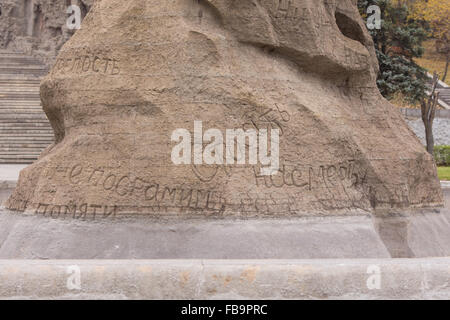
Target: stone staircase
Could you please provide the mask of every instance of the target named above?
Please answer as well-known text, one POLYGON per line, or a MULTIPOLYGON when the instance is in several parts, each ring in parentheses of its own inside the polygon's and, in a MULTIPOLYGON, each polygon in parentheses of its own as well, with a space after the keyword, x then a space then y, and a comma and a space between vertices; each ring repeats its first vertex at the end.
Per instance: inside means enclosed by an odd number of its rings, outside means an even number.
POLYGON ((51 126, 41 106, 39 91, 40 79, 47 73, 47 69, 37 60, 22 53, 0 50, 0 164, 29 164, 35 161, 43 150, 52 143, 54 138, 51 126))
MULTIPOLYGON (((441 81, 439 81, 437 85, 437 90, 439 93, 439 102, 438 100, 439 105, 445 109, 450 110, 450 86, 441 81)), ((428 90, 429 90, 428 94, 430 94, 432 83, 433 76, 431 74, 427 74, 429 79, 427 83, 428 90)))
POLYGON ((443 101, 446 105, 450 107, 450 87, 443 87, 442 85, 438 87, 439 92, 439 100, 443 101))

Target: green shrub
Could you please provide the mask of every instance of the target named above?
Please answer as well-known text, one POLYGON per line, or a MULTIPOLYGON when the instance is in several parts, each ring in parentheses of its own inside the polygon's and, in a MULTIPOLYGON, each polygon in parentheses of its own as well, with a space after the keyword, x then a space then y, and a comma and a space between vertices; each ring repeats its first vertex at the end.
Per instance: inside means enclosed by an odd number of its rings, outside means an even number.
POLYGON ((438 166, 450 166, 450 146, 436 146, 434 150, 434 155, 436 162, 438 166))

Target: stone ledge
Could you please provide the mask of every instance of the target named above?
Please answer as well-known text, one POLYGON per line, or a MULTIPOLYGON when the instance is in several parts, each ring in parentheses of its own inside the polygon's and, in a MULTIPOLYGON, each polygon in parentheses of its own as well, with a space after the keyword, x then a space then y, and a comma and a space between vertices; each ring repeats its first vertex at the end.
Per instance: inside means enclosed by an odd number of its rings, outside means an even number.
POLYGON ((363 260, 356 259, 338 260, 134 260, 57 260, 41 261, 19 260, 0 260, 0 298, 5 299, 23 298, 28 299, 450 299, 450 258, 429 259, 385 259, 363 260))

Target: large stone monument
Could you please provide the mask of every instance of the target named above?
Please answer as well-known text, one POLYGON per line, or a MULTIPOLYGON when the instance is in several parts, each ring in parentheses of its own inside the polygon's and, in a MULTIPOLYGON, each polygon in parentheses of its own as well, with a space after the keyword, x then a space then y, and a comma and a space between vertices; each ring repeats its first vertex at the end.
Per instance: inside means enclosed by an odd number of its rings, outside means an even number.
MULTIPOLYGON (((43 153, 38 161, 21 172, 18 186, 6 205, 8 209, 57 218, 95 219, 128 216, 167 217, 272 217, 292 217, 367 214, 384 215, 392 211, 442 206, 442 196, 434 162, 394 108, 380 94, 376 86, 377 64, 372 41, 358 13, 355 0, 167 0, 95 1, 81 28, 63 47, 52 70, 41 84, 41 96, 44 109, 54 129, 56 142, 43 153), (206 132, 226 132, 231 129, 253 130, 279 136, 279 163, 271 173, 264 172, 264 164, 247 161, 208 164, 197 151, 209 148, 206 132), (175 164, 172 155, 178 143, 173 135, 180 128, 192 132, 192 163, 175 164)), ((273 147, 277 140, 272 140, 266 147, 273 147)), ((221 148, 225 156, 230 149, 221 148)), ((243 149, 252 148, 248 141, 243 149)))

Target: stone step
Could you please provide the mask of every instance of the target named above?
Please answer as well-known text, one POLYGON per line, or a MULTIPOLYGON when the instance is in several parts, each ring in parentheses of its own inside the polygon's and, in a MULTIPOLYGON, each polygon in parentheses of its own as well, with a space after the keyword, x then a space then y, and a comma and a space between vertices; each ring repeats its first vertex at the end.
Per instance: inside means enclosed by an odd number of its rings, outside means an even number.
POLYGON ((0 82, 0 88, 9 88, 13 89, 18 88, 40 88, 40 82, 36 80, 32 81, 20 81, 14 80, 16 81, 8 80, 2 80, 2 82, 0 82))
POLYGON ((40 151, 41 151, 48 147, 50 144, 49 144, 45 142, 41 143, 34 143, 30 144, 24 143, 0 143, 0 149, 6 149, 3 151, 9 150, 14 151, 15 149, 20 150, 29 150, 33 152, 40 151))
POLYGON ((38 91, 38 93, 40 89, 40 85, 39 83, 19 84, 4 84, 0 83, 0 90, 5 90, 5 92, 15 92, 20 90, 24 90, 26 92, 32 90, 32 92, 38 91))
POLYGON ((0 73, 6 76, 10 75, 13 76, 24 76, 22 77, 30 76, 41 77, 46 75, 48 71, 44 70, 30 67, 31 68, 16 68, 0 67, 0 73))
MULTIPOLYGON (((32 129, 30 133, 25 132, 28 130, 26 130, 15 132, 6 132, 6 129, 4 132, 0 132, 0 138, 4 141, 8 141, 8 143, 10 143, 9 141, 13 141, 17 140, 21 143, 29 137, 36 138, 36 141, 47 141, 52 140, 54 139, 54 135, 52 130, 40 130, 43 132, 33 132, 32 129)), ((30 142, 31 144, 31 139, 30 142)))
POLYGON ((20 81, 39 81, 41 80, 43 76, 42 75, 24 74, 4 74, 0 73, 0 80, 9 81, 9 80, 20 81))
POLYGON ((35 155, 23 156, 6 155, 0 157, 0 164, 30 164, 37 160, 38 158, 39 157, 35 155))
POLYGON ((7 128, 5 127, 11 128, 15 128, 31 126, 35 127, 46 128, 51 128, 51 126, 49 122, 37 122, 37 123, 30 121, 31 122, 13 123, 0 123, 0 127, 3 128, 7 128))
POLYGON ((0 123, 0 127, 3 128, 27 128, 31 127, 36 128, 44 128, 50 130, 52 130, 52 128, 49 124, 48 120, 44 119, 25 119, 30 122, 25 122, 21 119, 20 121, 15 122, 12 120, 1 121, 0 123))
POLYGON ((24 125, 22 124, 17 124, 15 125, 11 124, 11 126, 7 126, 3 123, 0 123, 0 130, 6 131, 7 130, 13 131, 22 130, 39 130, 44 131, 48 133, 53 133, 52 127, 46 125, 41 123, 38 123, 34 125, 33 123, 28 123, 24 125))
POLYGON ((0 127, 0 136, 3 137, 7 137, 12 136, 10 137, 15 137, 21 134, 27 134, 31 136, 35 136, 44 135, 45 138, 51 137, 52 138, 54 137, 53 132, 53 130, 33 130, 29 128, 26 128, 22 130, 8 131, 7 130, 0 127))
POLYGON ((34 99, 2 99, 2 97, 0 97, 0 104, 3 105, 40 105, 41 101, 39 96, 39 98, 35 97, 34 99))
MULTIPOLYGON (((42 113, 42 110, 36 109, 17 109, 13 112, 16 114, 38 114, 42 113)), ((10 110, 0 109, 0 116, 7 115, 11 115, 12 111, 13 110, 10 110)))
POLYGON ((0 136, 4 138, 8 138, 9 134, 12 137, 16 138, 29 137, 35 137, 42 138, 53 137, 53 131, 47 130, 41 130, 45 132, 39 133, 34 133, 18 132, 13 134, 5 133, 0 133, 0 136))
POLYGON ((19 112, 17 110, 17 108, 25 108, 30 109, 28 108, 39 110, 43 113, 44 113, 43 109, 41 105, 36 103, 34 104, 8 104, 10 103, 4 104, 0 103, 0 110, 2 110, 5 115, 9 109, 12 114, 19 112))
MULTIPOLYGON (((24 143, 21 141, 24 140, 30 137, 33 137, 37 139, 37 141, 46 141, 50 139, 50 140, 54 138, 53 130, 40 130, 43 132, 37 133, 34 132, 30 133, 26 133, 25 131, 19 132, 6 132, 6 130, 3 130, 5 131, 0 133, 0 138, 4 140, 5 141, 14 141, 15 139, 20 140, 20 143, 24 143)), ((23 130, 27 130, 30 128, 26 128, 23 130)))
POLYGON ((54 142, 52 141, 46 141, 48 142, 36 143, 4 143, 0 143, 0 152, 12 154, 21 154, 40 153, 54 142))
POLYGON ((29 70, 48 71, 46 67, 43 65, 38 64, 34 65, 29 64, 13 65, 5 63, 2 63, 1 59, 0 61, 0 70, 10 70, 14 71, 23 70, 29 70))
POLYGON ((22 150, 22 151, 37 152, 41 152, 51 144, 44 143, 46 144, 0 144, 0 150, 3 151, 10 151, 12 152, 22 150))
POLYGON ((9 56, 27 56, 24 52, 20 51, 13 51, 6 49, 0 49, 0 57, 9 56))
POLYGON ((18 89, 22 88, 24 89, 35 88, 40 89, 40 83, 39 81, 31 82, 10 82, 8 79, 7 81, 1 82, 0 83, 0 88, 3 89, 18 89))
POLYGON ((36 151, 29 150, 25 151, 14 151, 0 150, 0 157, 5 156, 38 156, 41 152, 42 154, 42 150, 39 149, 36 151))
MULTIPOLYGON (((2 97, 5 99, 9 99, 14 100, 21 99, 21 94, 24 100, 25 99, 29 99, 29 96, 38 97, 40 97, 40 92, 39 90, 35 90, 31 91, 30 88, 32 87, 24 87, 22 92, 13 90, 17 89, 12 87, 11 90, 12 91, 1 93, 0 97, 2 97)), ((38 85, 36 88, 39 89, 38 85)))
POLYGON ((53 136, 53 131, 51 128, 33 127, 11 128, 8 128, 0 126, 0 136, 6 137, 7 136, 15 136, 27 134, 28 135, 34 135, 39 136, 37 135, 53 136))
POLYGON ((19 95, 13 95, 11 94, 0 96, 0 102, 7 103, 17 103, 24 102, 28 103, 33 102, 40 102, 41 100, 40 96, 38 94, 34 93, 33 94, 34 100, 27 96, 23 97, 24 98, 17 96, 19 95))
POLYGON ((29 91, 29 88, 26 88, 28 89, 22 92, 7 92, 1 94, 0 97, 4 98, 2 99, 19 100, 23 100, 27 99, 34 98, 40 99, 40 92, 39 90, 29 91))
POLYGON ((32 58, 14 57, 16 58, 10 57, 8 58, 0 57, 0 66, 13 66, 17 67, 28 66, 38 66, 41 68, 47 69, 46 67, 41 64, 38 60, 32 58))
POLYGON ((17 96, 12 96, 11 94, 5 95, 4 96, 0 95, 0 102, 3 105, 11 104, 12 105, 17 104, 15 105, 20 105, 21 103, 26 104, 40 104, 41 101, 39 96, 37 94, 33 94, 33 98, 31 98, 31 93, 25 93, 20 99, 17 94, 17 96))
POLYGON ((0 62, 5 63, 12 63, 31 64, 35 64, 42 65, 42 63, 37 59, 33 57, 24 55, 6 54, 1 54, 0 52, 0 62))
POLYGON ((11 132, 19 130, 40 130, 45 132, 49 134, 53 134, 53 130, 51 126, 48 125, 48 121, 47 123, 41 122, 34 122, 22 123, 24 122, 16 123, 8 123, 0 122, 0 130, 1 130, 5 131, 10 130, 11 132))
POLYGON ((23 154, 27 155, 34 154, 38 154, 42 153, 43 149, 42 147, 35 147, 37 146, 31 147, 1 147, 0 145, 0 154, 23 154))
POLYGON ((12 93, 4 94, 0 95, 0 101, 7 102, 13 102, 28 101, 26 102, 33 101, 41 101, 40 95, 39 92, 30 92, 23 94, 21 97, 19 93, 12 93))
POLYGON ((34 135, 37 134, 44 134, 49 136, 53 136, 53 130, 52 128, 44 127, 16 127, 12 128, 8 127, 3 127, 0 123, 0 135, 3 136, 7 136, 9 135, 14 136, 18 134, 26 134, 30 133, 34 135))
POLYGON ((16 123, 25 122, 23 123, 30 122, 35 122, 33 121, 39 122, 43 122, 47 123, 49 122, 45 114, 43 113, 41 114, 24 114, 19 116, 15 114, 11 115, 5 115, 1 117, 0 118, 0 123, 16 123))
POLYGON ((29 113, 30 111, 37 112, 42 112, 43 114, 42 108, 38 106, 13 106, 9 107, 0 107, 0 113, 6 114, 9 112, 8 111, 13 114, 29 113))
POLYGON ((29 66, 27 67, 22 67, 18 68, 6 66, 0 66, 0 73, 4 74, 5 75, 28 75, 39 76, 43 76, 47 74, 47 70, 36 67, 29 66))
POLYGON ((4 139, 11 137, 15 139, 20 139, 28 137, 34 137, 42 139, 54 138, 54 134, 52 128, 39 128, 27 127, 11 129, 10 128, 2 127, 0 123, 0 137, 4 139))
POLYGON ((41 106, 40 100, 34 100, 30 99, 27 101, 12 101, 14 102, 3 100, 0 97, 0 106, 6 107, 11 106, 41 106))
POLYGON ((12 148, 8 147, 4 148, 0 148, 0 154, 5 155, 38 155, 42 153, 46 148, 52 144, 53 143, 47 143, 49 144, 41 145, 37 145, 32 148, 21 148, 23 147, 16 148, 12 148))
POLYGON ((21 159, 26 160, 24 159, 31 160, 36 160, 40 154, 41 153, 33 153, 29 154, 21 154, 17 155, 13 154, 2 154, 0 157, 0 159, 5 160, 12 160, 21 159))
POLYGON ((7 113, 8 109, 12 114, 14 114, 19 112, 19 109, 24 109, 37 110, 43 113, 44 115, 44 112, 42 106, 39 104, 1 104, 0 102, 0 112, 1 110, 3 114, 7 113))
MULTIPOLYGON (((42 112, 42 110, 36 109, 16 109, 14 113, 14 115, 18 116, 18 119, 22 118, 22 116, 27 115, 40 115, 42 112)), ((12 115, 9 113, 8 114, 8 110, 0 109, 0 117, 4 117, 2 116, 5 115, 5 117, 10 116, 12 115), (2 113, 2 111, 5 111, 5 113, 2 113)), ((11 112, 10 109, 9 112, 11 112)))
POLYGON ((1 134, 0 132, 0 137, 5 138, 3 139, 10 138, 18 139, 22 138, 31 137, 42 139, 43 138, 52 138, 54 137, 53 132, 47 131, 43 132, 45 133, 30 133, 32 134, 24 133, 17 133, 9 135, 10 134, 1 134))
POLYGON ((18 103, 4 102, 0 99, 0 107, 3 109, 12 107, 16 106, 17 107, 28 107, 33 106, 42 110, 42 106, 39 102, 30 100, 29 102, 22 102, 18 103))
POLYGON ((8 109, 15 113, 16 109, 25 108, 37 109, 42 111, 43 110, 41 105, 36 103, 32 103, 28 104, 25 103, 21 104, 8 104, 0 105, 0 109, 4 109, 8 110, 8 109))
POLYGON ((8 116, 14 115, 17 116, 17 119, 20 120, 22 115, 39 115, 43 112, 42 111, 41 109, 33 108, 22 108, 20 109, 9 110, 5 109, 0 109, 0 116, 4 117, 3 116, 3 115, 8 116), (13 114, 10 113, 13 112, 13 114), (1 112, 4 111, 6 112, 1 112))
POLYGON ((9 85, 1 84, 0 85, 0 92, 3 93, 14 92, 12 93, 19 92, 38 92, 40 91, 40 87, 33 84, 31 85, 15 85, 7 84, 9 85))
POLYGON ((49 136, 41 137, 37 136, 27 137, 10 137, 0 136, 0 144, 17 143, 29 143, 27 144, 36 143, 52 143, 54 140, 54 136, 50 137, 49 136))
POLYGON ((5 84, 24 83, 39 83, 42 79, 44 77, 38 77, 32 76, 28 77, 20 76, 16 76, 9 74, 0 74, 0 83, 5 84))
MULTIPOLYGON (((15 83, 11 83, 3 82, 5 83, 0 83, 0 87, 6 89, 6 88, 11 89, 23 88, 26 89, 32 88, 36 88, 40 89, 40 80, 36 79, 36 81, 35 82, 21 83, 17 82, 15 83)), ((4 80, 9 82, 11 80, 4 80)))
POLYGON ((7 106, 8 105, 40 105, 41 103, 40 98, 38 99, 26 99, 22 100, 18 99, 4 99, 0 98, 0 104, 3 105, 7 106))
POLYGON ((9 135, 13 136, 19 134, 23 134, 36 135, 41 134, 53 136, 53 130, 40 128, 25 127, 19 128, 2 128, 0 125, 0 135, 9 135))
POLYGON ((41 109, 42 109, 40 101, 32 100, 31 99, 28 101, 19 101, 15 102, 7 101, 2 101, 0 98, 0 106, 5 107, 11 107, 18 106, 16 107, 27 106, 32 106, 41 107, 41 109))
POLYGON ((11 104, 8 104, 4 105, 0 105, 0 110, 4 110, 3 114, 7 113, 8 109, 12 114, 20 113, 20 110, 24 109, 31 110, 36 110, 41 112, 44 113, 44 112, 41 105, 37 104, 29 104, 17 105, 11 104))
POLYGON ((12 100, 0 99, 0 106, 13 106, 30 105, 41 106, 41 101, 39 100, 12 100))
POLYGON ((10 124, 31 123, 49 123, 49 121, 46 117, 45 115, 37 114, 26 114, 24 115, 19 116, 21 117, 13 116, 1 117, 0 120, 0 124, 10 123, 10 124))

